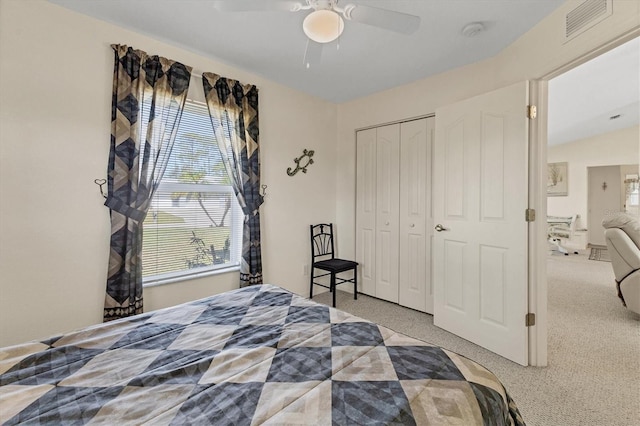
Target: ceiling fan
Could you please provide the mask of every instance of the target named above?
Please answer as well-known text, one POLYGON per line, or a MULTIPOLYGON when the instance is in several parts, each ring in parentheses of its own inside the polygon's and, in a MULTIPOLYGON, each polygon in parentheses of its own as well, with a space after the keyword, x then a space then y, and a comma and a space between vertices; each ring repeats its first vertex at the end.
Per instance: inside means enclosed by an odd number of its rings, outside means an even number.
POLYGON ((421 18, 418 16, 371 6, 353 4, 339 5, 339 0, 302 0, 298 1, 282 0, 217 0, 212 3, 217 10, 227 12, 270 11, 286 11, 291 12, 310 11, 303 21, 303 30, 308 38, 304 61, 304 65, 308 68, 314 64, 319 63, 323 45, 331 42, 339 38, 344 29, 344 20, 358 22, 403 34, 411 34, 419 29, 421 18))

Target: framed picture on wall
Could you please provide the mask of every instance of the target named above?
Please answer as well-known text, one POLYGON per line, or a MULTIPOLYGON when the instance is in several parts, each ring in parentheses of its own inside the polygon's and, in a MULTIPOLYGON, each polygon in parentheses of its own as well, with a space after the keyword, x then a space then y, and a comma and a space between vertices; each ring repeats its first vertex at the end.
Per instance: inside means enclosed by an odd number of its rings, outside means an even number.
POLYGON ((559 162, 557 163, 548 163, 547 195, 550 196, 568 196, 568 162, 559 162))

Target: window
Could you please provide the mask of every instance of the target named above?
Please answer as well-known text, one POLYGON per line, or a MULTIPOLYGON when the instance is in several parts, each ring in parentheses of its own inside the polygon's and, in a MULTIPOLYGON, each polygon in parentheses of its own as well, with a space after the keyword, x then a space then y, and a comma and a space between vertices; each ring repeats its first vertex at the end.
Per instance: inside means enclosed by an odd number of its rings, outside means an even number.
POLYGON ((243 216, 221 158, 206 105, 188 99, 179 125, 174 145, 165 173, 155 194, 143 225, 143 241, 142 260, 143 282, 147 284, 184 278, 219 269, 239 266, 240 260, 243 216))

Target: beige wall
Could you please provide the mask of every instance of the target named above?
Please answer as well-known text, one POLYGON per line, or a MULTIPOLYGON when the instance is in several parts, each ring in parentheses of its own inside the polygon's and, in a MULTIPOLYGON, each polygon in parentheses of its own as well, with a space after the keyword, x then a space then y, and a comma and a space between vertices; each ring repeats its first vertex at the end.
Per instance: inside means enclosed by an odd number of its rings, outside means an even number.
MULTIPOLYGON (((335 213, 336 106, 274 83, 261 77, 187 51, 73 12, 40 0, 1 0, 0 12, 0 347, 101 322, 109 244, 109 215, 93 179, 106 177, 109 143, 113 54, 109 44, 122 43, 193 66, 195 71, 209 71, 257 85, 260 90, 261 159, 263 184, 268 185, 266 201, 261 211, 265 281, 283 286, 295 292, 306 294, 308 278, 303 276, 303 264, 309 263, 308 224, 317 221, 333 221, 335 213), (304 148, 315 149, 314 163, 307 173, 290 177, 285 173, 304 148)), ((145 289, 146 310, 150 310, 206 296, 237 287, 238 276, 238 272, 145 289)))
POLYGON ((607 43, 640 28, 640 2, 620 0, 614 2, 613 15, 564 45, 563 41, 564 15, 582 2, 570 0, 495 57, 410 84, 391 89, 374 95, 338 105, 338 122, 337 215, 337 220, 343 230, 347 228, 350 232, 343 232, 339 243, 341 248, 348 248, 347 256, 353 256, 355 251, 355 129, 432 113, 439 107, 523 80, 539 79, 588 54, 595 54, 595 50, 607 43))
POLYGON ((640 127, 636 126, 594 137, 560 145, 550 146, 548 150, 548 162, 568 162, 568 169, 569 185, 567 197, 549 197, 547 201, 548 205, 547 211, 549 215, 558 216, 571 216, 578 213, 580 217, 576 224, 577 228, 587 228, 588 221, 587 197, 588 193, 587 168, 595 166, 627 165, 636 163, 640 152, 640 127))

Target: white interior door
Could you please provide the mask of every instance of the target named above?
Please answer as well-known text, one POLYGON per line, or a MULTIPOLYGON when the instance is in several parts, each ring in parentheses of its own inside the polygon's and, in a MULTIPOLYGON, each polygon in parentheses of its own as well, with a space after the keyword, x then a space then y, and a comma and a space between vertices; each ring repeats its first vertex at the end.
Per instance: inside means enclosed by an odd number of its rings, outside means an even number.
POLYGON ((431 131, 434 127, 434 118, 425 118, 417 120, 405 122, 400 125, 400 204, 399 293, 399 304, 424 312, 433 313, 433 306, 431 286, 430 248, 432 228, 426 227, 431 205, 431 191, 428 185, 431 172, 431 131))
POLYGON ((376 237, 375 246, 376 250, 375 291, 376 297, 393 302, 398 303, 398 259, 399 237, 399 154, 400 128, 399 124, 377 127, 376 152, 377 156, 376 167, 376 202, 377 206, 376 219, 376 237))
POLYGON ((602 222, 606 217, 624 210, 622 206, 622 181, 619 164, 612 166, 587 167, 588 175, 588 241, 590 245, 599 246, 606 246, 606 242, 602 222))
POLYGON ((356 132, 356 139, 357 159, 356 182, 357 186, 356 213, 356 260, 360 266, 359 271, 360 275, 358 279, 359 289, 362 293, 375 296, 375 275, 376 199, 376 128, 356 132))
POLYGON ((528 344, 525 318, 527 311, 527 225, 525 211, 528 205, 528 119, 525 114, 528 98, 528 82, 523 82, 436 110, 436 132, 434 156, 433 203, 435 228, 443 230, 434 233, 433 267, 434 271, 434 324, 518 363, 528 365, 528 344))

